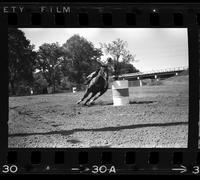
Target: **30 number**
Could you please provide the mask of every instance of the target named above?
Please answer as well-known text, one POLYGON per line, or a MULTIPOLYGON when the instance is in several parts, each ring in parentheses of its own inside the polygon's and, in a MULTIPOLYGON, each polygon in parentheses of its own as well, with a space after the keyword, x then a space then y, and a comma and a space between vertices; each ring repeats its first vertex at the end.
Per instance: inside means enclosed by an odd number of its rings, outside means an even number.
POLYGON ((12 166, 6 165, 4 165, 3 168, 2 172, 5 173, 16 173, 18 171, 18 167, 15 165, 10 165, 12 166))

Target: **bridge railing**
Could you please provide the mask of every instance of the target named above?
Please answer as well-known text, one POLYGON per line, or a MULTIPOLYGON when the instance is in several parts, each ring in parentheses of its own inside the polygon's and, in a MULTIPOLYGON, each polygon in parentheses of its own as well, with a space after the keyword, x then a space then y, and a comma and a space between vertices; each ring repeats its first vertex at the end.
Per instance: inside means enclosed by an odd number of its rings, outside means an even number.
POLYGON ((120 77, 133 76, 145 75, 149 74, 153 74, 166 72, 170 72, 183 71, 188 69, 188 67, 186 66, 182 67, 180 67, 170 68, 157 70, 145 71, 144 72, 132 73, 124 74, 120 75, 120 77))

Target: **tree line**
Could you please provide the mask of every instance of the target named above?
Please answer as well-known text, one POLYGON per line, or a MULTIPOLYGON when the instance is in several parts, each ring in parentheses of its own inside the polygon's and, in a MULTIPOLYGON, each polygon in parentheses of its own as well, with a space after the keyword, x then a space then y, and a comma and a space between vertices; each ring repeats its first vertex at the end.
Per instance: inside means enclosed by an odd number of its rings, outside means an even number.
POLYGON ((8 29, 8 57, 9 91, 9 95, 29 95, 31 89, 36 94, 54 93, 69 90, 74 86, 81 90, 85 88, 84 83, 87 76, 92 72, 98 69, 102 61, 101 57, 105 54, 110 56, 114 65, 115 71, 111 75, 115 75, 116 78, 120 74, 138 72, 138 71, 130 62, 135 61, 135 56, 130 53, 127 49, 127 44, 125 41, 118 39, 107 44, 102 43, 100 48, 95 47, 92 42, 88 41, 87 39, 76 34, 69 38, 62 46, 57 43, 45 43, 41 45, 37 51, 34 50, 34 46, 30 42, 25 36, 24 32, 18 29, 8 29))

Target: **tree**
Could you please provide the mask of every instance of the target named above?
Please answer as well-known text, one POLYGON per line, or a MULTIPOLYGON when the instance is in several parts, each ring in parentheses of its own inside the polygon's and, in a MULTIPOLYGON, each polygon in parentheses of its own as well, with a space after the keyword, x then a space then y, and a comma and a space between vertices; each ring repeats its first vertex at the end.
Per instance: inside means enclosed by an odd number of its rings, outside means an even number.
POLYGON ((36 52, 33 51, 34 47, 35 46, 31 45, 29 40, 27 40, 24 34, 25 33, 18 29, 13 29, 9 28, 8 31, 8 61, 9 79, 9 83, 12 95, 16 95, 16 91, 19 85, 20 85, 21 88, 24 83, 24 86, 30 85, 33 81, 33 74, 35 66, 35 64, 36 52))
POLYGON ((113 42, 107 44, 105 43, 101 44, 101 49, 107 54, 105 55, 110 55, 112 57, 112 61, 111 63, 114 67, 114 72, 113 74, 115 79, 118 79, 118 77, 121 73, 122 67, 123 64, 128 64, 135 61, 135 55, 132 55, 127 48, 128 45, 127 42, 120 39, 116 39, 118 40, 112 41, 113 42), (121 62, 122 62, 124 63, 120 63, 121 62))
POLYGON ((40 72, 34 73, 34 81, 33 86, 34 94, 46 94, 47 92, 48 83, 44 77, 41 71, 40 72))
POLYGON ((65 75, 68 76, 69 80, 78 84, 82 84, 85 80, 86 76, 93 71, 99 66, 100 62, 100 58, 103 52, 99 49, 95 48, 93 44, 83 37, 81 37, 78 35, 74 35, 66 41, 67 42, 63 44, 64 53, 65 51, 64 65, 62 70, 65 75))
POLYGON ((132 64, 129 64, 125 62, 119 62, 120 72, 120 74, 134 73, 139 72, 139 70, 135 68, 132 64))
POLYGON ((48 84, 53 87, 53 91, 54 93, 56 89, 56 85, 59 84, 62 76, 61 68, 63 61, 63 51, 61 47, 60 47, 58 43, 54 43, 50 44, 44 43, 44 44, 40 46, 38 51, 37 54, 37 69, 41 71, 48 84))

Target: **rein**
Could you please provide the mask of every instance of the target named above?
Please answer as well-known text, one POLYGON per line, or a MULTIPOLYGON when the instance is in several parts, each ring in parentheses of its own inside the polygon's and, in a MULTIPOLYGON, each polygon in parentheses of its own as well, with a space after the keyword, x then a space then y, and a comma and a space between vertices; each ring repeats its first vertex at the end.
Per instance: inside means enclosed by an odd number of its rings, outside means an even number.
POLYGON ((105 72, 101 66, 101 68, 99 72, 99 76, 103 77, 106 82, 108 79, 107 80, 108 76, 108 72, 105 72))

